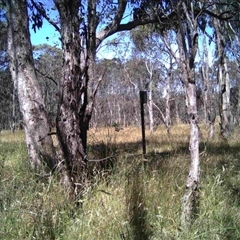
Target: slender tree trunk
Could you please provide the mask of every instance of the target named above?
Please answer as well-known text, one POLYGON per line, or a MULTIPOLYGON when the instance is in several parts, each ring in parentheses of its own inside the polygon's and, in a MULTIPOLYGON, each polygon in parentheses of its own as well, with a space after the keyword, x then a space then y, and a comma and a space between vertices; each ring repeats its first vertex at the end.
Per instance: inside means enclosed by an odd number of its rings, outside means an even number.
POLYGON ((28 23, 27 4, 26 0, 19 1, 15 0, 6 0, 7 8, 8 34, 8 45, 9 65, 13 81, 17 83, 16 84, 21 113, 22 113, 28 151, 32 168, 39 169, 45 164, 51 170, 53 170, 56 164, 55 156, 55 152, 52 139, 50 135, 48 135, 49 131, 49 124, 45 104, 38 84, 34 67, 32 48, 30 41, 30 36, 28 23))
POLYGON ((150 132, 153 133, 154 127, 153 111, 153 104, 152 89, 152 81, 150 82, 149 91, 149 95, 148 99, 149 103, 148 104, 149 118, 150 132))
POLYGON ((199 136, 198 117, 197 108, 196 91, 196 87, 195 83, 190 82, 185 85, 187 102, 188 104, 187 106, 188 118, 190 126, 190 137, 189 146, 191 159, 190 170, 187 178, 186 187, 185 193, 182 200, 183 208, 181 219, 182 224, 183 228, 187 229, 191 224, 194 218, 197 209, 198 197, 200 178, 200 170, 199 147, 199 136))
POLYGON ((119 101, 117 107, 118 105, 118 123, 120 126, 123 125, 121 111, 121 106, 119 101))
POLYGON ((14 78, 16 79, 13 79, 14 83, 13 85, 12 96, 12 120, 11 124, 12 132, 14 133, 16 129, 16 89, 17 91, 16 86, 17 82, 15 81, 18 79, 14 78))
POLYGON ((204 87, 204 99, 203 97, 204 103, 204 120, 206 126, 208 124, 208 120, 209 104, 209 63, 208 50, 206 44, 206 35, 204 35, 203 46, 203 65, 201 69, 201 73, 204 87))
POLYGON ((238 92, 238 96, 237 100, 238 98, 237 111, 236 116, 237 120, 238 130, 240 135, 240 63, 238 66, 238 71, 239 69, 238 74, 238 88, 237 86, 238 92))
POLYGON ((153 99, 152 95, 153 91, 153 63, 151 62, 150 61, 149 65, 147 61, 145 61, 145 65, 149 74, 148 91, 149 91, 148 98, 148 106, 149 118, 149 122, 150 132, 152 133, 154 130, 154 126, 153 109, 153 99))
POLYGON ((217 45, 219 64, 218 67, 218 79, 220 86, 220 118, 221 122, 220 124, 221 132, 221 136, 225 139, 229 138, 233 130, 232 121, 231 111, 230 106, 230 82, 227 63, 225 46, 224 32, 222 31, 222 27, 220 22, 218 19, 214 19, 214 23, 216 31, 216 35, 217 45))
POLYGON ((179 114, 179 98, 180 97, 176 96, 175 105, 175 109, 176 119, 176 123, 179 124, 181 123, 181 120, 179 114))
POLYGON ((184 195, 182 199, 182 206, 181 223, 183 229, 188 230, 196 216, 196 214, 199 198, 200 170, 199 145, 199 133, 200 135, 198 124, 199 119, 198 115, 197 104, 196 90, 195 77, 195 59, 198 48, 198 36, 197 25, 198 27, 197 19, 190 5, 186 6, 186 1, 183 1, 181 5, 178 6, 178 17, 180 26, 180 30, 177 37, 178 44, 180 52, 180 61, 179 63, 181 67, 182 77, 182 82, 184 83, 187 112, 188 117, 188 121, 190 125, 190 138, 189 145, 191 161, 190 168, 186 183, 186 187, 184 195), (181 22, 182 11, 185 14, 187 21, 185 25, 181 22), (187 7, 190 7, 191 11, 190 13, 187 7))
POLYGON ((165 118, 167 130, 168 134, 170 134, 171 117, 170 103, 171 93, 171 87, 172 71, 172 56, 170 56, 170 67, 169 72, 167 77, 166 92, 166 103, 165 118))

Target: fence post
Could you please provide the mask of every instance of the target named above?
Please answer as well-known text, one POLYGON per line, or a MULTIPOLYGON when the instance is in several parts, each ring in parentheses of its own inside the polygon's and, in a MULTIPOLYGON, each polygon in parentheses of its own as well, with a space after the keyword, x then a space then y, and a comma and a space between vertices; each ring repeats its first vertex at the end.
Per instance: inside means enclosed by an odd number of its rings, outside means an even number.
POLYGON ((144 103, 147 103, 147 92, 145 91, 141 91, 139 92, 140 94, 140 98, 141 114, 141 120, 142 136, 142 145, 143 155, 147 154, 146 153, 146 145, 145 132, 145 128, 144 113, 144 103))

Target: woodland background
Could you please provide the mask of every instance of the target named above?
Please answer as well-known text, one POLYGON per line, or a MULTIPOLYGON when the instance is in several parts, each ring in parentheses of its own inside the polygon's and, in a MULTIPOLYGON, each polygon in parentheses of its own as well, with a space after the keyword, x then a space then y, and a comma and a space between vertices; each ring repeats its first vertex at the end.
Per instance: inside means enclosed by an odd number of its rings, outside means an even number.
POLYGON ((123 239, 240 239, 239 224, 239 109, 240 104, 239 63, 239 2, 218 0, 210 1, 99 1, 57 0, 51 1, 1 0, 0 105, 1 112, 0 119, 1 176, 0 209, 2 213, 0 235, 5 239, 123 239), (60 35, 61 46, 48 44, 32 45, 29 33, 44 27, 43 19, 49 22, 60 35), (140 107, 139 90, 148 92, 145 117, 147 128, 147 154, 143 155, 141 151, 140 107), (100 48, 106 48, 114 57, 109 58, 100 48))

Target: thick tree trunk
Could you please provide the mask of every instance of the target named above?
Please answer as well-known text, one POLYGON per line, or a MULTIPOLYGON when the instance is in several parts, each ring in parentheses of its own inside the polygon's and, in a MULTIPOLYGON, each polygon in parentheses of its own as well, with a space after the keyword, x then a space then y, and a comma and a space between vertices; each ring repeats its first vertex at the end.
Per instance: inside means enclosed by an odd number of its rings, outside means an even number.
POLYGON ((32 48, 30 41, 30 36, 28 23, 27 4, 26 0, 19 1, 15 0, 6 0, 7 6, 8 36, 8 45, 9 65, 13 81, 17 83, 16 84, 21 113, 22 113, 26 138, 27 147, 32 168, 39 169, 45 164, 51 170, 53 170, 56 164, 55 155, 52 138, 49 134, 49 124, 46 110, 43 98, 38 84, 34 67, 32 48))
POLYGON ((54 1, 57 7, 60 15, 61 23, 61 34, 63 53, 63 66, 62 68, 63 72, 60 84, 60 96, 58 109, 57 128, 57 134, 61 151, 63 155, 62 158, 65 162, 66 172, 69 177, 66 176, 67 187, 69 186, 73 189, 68 189, 76 196, 84 187, 84 183, 86 178, 86 174, 87 165, 85 160, 86 154, 84 148, 85 143, 82 139, 85 129, 81 128, 82 123, 80 114, 83 100, 85 91, 86 91, 83 80, 83 76, 80 64, 81 48, 79 32, 80 20, 78 14, 80 3, 78 0, 70 1, 66 0, 54 1), (71 184, 67 181, 71 178, 71 184))

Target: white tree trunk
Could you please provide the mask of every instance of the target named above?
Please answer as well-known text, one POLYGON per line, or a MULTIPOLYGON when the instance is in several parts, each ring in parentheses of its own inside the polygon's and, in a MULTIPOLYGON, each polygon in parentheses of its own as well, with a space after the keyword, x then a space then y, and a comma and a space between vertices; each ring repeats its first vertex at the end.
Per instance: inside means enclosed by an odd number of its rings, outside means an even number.
POLYGON ((219 63, 218 68, 218 79, 220 86, 221 95, 220 96, 220 118, 221 122, 220 124, 221 132, 221 136, 226 139, 230 136, 233 129, 232 128, 232 119, 230 105, 230 82, 227 63, 226 55, 225 50, 226 52, 225 46, 224 33, 223 33, 220 21, 218 19, 214 19, 214 23, 216 31, 216 35, 217 45, 219 63))
POLYGON ((180 27, 180 31, 178 35, 178 44, 180 52, 180 63, 182 74, 182 80, 184 83, 186 103, 189 125, 190 123, 190 137, 189 146, 191 161, 189 173, 187 178, 186 185, 185 193, 182 199, 182 207, 181 222, 183 229, 188 230, 191 225, 196 213, 197 207, 200 179, 200 169, 199 146, 199 131, 198 122, 199 120, 197 106, 196 88, 195 79, 195 59, 198 48, 198 34, 197 25, 198 27, 197 19, 193 17, 194 13, 188 11, 189 4, 187 7, 184 0, 180 6, 179 4, 178 12, 178 16, 180 27), (183 11, 187 20, 186 25, 188 26, 184 26, 180 18, 183 11))
POLYGON ((149 120, 149 124, 150 132, 151 134, 154 130, 154 126, 153 109, 153 99, 152 94, 153 88, 152 90, 153 86, 152 87, 153 83, 153 62, 152 64, 151 60, 149 64, 146 60, 145 63, 145 65, 149 74, 149 80, 148 84, 149 88, 146 90, 149 90, 148 99, 148 106, 149 120))
POLYGON ((149 122, 150 132, 152 133, 154 130, 154 125, 153 110, 153 106, 152 91, 152 86, 150 86, 149 93, 148 101, 149 101, 148 105, 149 117, 149 122))
POLYGON ((205 35, 204 34, 203 47, 203 60, 204 62, 202 63, 203 65, 201 69, 202 78, 204 87, 204 99, 203 97, 204 103, 203 101, 204 107, 204 121, 206 125, 208 124, 208 120, 209 104, 209 68, 209 64, 208 49, 206 45, 207 44, 206 41, 207 36, 205 35))
POLYGON ((8 0, 7 2, 8 37, 8 50, 10 71, 13 79, 16 84, 21 113, 22 113, 26 138, 27 147, 32 168, 39 169, 43 164, 43 160, 50 170, 54 168, 56 163, 55 158, 55 153, 51 136, 49 134, 49 124, 46 110, 43 98, 38 84, 34 67, 32 48, 30 41, 30 36, 28 23, 27 4, 26 0, 19 1, 15 0, 8 0))
POLYGON ((197 205, 200 177, 200 170, 199 147, 199 136, 198 117, 197 108, 196 91, 196 87, 195 83, 189 83, 185 85, 186 92, 188 117, 189 122, 190 126, 190 137, 189 146, 191 161, 189 173, 187 178, 186 187, 185 193, 182 199, 183 209, 181 217, 181 221, 183 228, 187 228, 191 225, 197 205))
POLYGON ((171 73, 172 69, 172 63, 169 65, 171 65, 167 79, 166 90, 166 104, 165 109, 166 107, 165 114, 165 119, 166 123, 165 126, 166 124, 168 134, 170 134, 171 117, 170 104, 170 99, 171 95, 170 97, 171 87, 170 89, 171 84, 172 72, 171 73))

